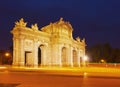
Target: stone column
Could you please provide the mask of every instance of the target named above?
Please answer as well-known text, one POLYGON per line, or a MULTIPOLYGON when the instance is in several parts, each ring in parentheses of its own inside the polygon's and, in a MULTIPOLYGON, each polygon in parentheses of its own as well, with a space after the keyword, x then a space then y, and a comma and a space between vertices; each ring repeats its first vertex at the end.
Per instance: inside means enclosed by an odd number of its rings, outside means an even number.
POLYGON ((70 57, 69 55, 70 59, 70 66, 73 67, 73 47, 70 47, 70 57))
POLYGON ((37 67, 38 65, 38 45, 37 40, 34 39, 33 46, 33 58, 32 56, 33 60, 33 66, 37 67))
POLYGON ((46 52, 47 56, 46 54, 47 61, 47 65, 50 66, 51 66, 51 46, 49 44, 47 48, 47 54, 46 52))
POLYGON ((13 38, 13 65, 19 65, 18 62, 19 62, 18 59, 18 44, 19 46, 18 38, 13 38))
POLYGON ((59 49, 57 45, 55 44, 52 45, 51 55, 52 59, 51 57, 52 63, 52 65, 58 65, 58 62, 57 64, 58 60, 57 61, 58 53, 58 49, 59 49))
POLYGON ((69 46, 66 46, 66 63, 68 67, 69 64, 69 46))
POLYGON ((80 50, 78 48, 77 53, 77 59, 78 67, 80 67, 80 50))
POLYGON ((80 66, 82 66, 83 62, 82 52, 81 48, 79 51, 80 55, 79 59, 80 57, 80 66))
POLYGON ((16 40, 17 39, 13 38, 13 63, 11 64, 15 65, 16 59, 16 41, 15 43, 16 40))
POLYGON ((58 53, 58 63, 61 68, 62 66, 62 55, 61 57, 62 53, 62 49, 60 44, 59 46, 58 53))
POLYGON ((24 37, 21 36, 19 42, 19 58, 20 58, 19 62, 20 66, 24 66, 25 64, 25 57, 24 44, 24 37))
POLYGON ((67 62, 69 63, 67 63, 70 67, 72 63, 71 64, 72 59, 71 48, 71 46, 68 46, 67 49, 67 62))
POLYGON ((41 67, 43 64, 43 46, 40 46, 41 54, 41 67))
POLYGON ((43 65, 46 65, 47 61, 46 60, 46 54, 47 56, 46 52, 46 48, 45 45, 42 49, 42 59, 43 65))
POLYGON ((68 50, 68 55, 67 60, 69 67, 71 64, 71 52, 70 54, 71 51, 69 46, 68 48, 67 52, 68 50))

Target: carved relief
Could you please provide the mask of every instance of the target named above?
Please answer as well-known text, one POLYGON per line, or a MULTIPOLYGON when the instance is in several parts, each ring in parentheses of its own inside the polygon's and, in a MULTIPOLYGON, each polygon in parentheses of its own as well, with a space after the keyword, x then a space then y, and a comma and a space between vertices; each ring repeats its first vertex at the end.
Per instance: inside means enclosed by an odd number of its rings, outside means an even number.
POLYGON ((25 40, 25 46, 28 47, 26 46, 31 47, 33 46, 33 44, 32 40, 25 40))

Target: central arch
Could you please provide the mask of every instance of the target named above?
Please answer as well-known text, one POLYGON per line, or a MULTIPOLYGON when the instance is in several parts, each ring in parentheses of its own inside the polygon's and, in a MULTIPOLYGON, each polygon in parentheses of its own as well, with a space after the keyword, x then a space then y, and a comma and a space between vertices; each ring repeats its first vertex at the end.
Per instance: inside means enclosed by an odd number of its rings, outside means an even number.
POLYGON ((45 46, 46 45, 42 44, 38 47, 38 65, 45 65, 46 56, 45 58, 46 54, 45 51, 46 53, 45 46))

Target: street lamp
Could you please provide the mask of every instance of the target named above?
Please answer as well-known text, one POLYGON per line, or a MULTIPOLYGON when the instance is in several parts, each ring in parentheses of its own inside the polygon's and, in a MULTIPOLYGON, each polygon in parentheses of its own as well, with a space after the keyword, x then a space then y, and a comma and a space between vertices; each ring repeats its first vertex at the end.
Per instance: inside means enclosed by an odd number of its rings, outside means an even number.
POLYGON ((6 51, 0 51, 0 65, 7 64, 11 61, 11 56, 10 52, 6 51))
POLYGON ((88 56, 86 54, 84 57, 84 61, 88 61, 88 56))
POLYGON ((11 60, 12 62, 11 57, 11 56, 10 52, 5 52, 4 55, 4 64, 11 64, 11 60))
POLYGON ((102 63, 106 63, 106 60, 102 59, 99 61, 102 63))
POLYGON ((10 53, 6 52, 5 55, 7 57, 11 56, 10 55, 10 53))

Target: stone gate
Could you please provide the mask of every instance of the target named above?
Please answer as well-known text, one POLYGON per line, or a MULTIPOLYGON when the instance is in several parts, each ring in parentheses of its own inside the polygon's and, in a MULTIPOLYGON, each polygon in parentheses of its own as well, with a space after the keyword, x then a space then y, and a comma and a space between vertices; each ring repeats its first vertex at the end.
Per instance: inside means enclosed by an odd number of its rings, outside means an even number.
POLYGON ((82 39, 82 40, 78 37, 75 39, 73 39, 72 35, 73 29, 70 23, 63 20, 63 18, 60 18, 60 20, 54 23, 50 23, 50 24, 40 29, 38 28, 37 24, 31 25, 31 28, 30 28, 25 25, 27 25, 26 21, 25 23, 23 18, 17 22, 16 21, 15 26, 11 32, 13 35, 13 65, 22 66, 40 66, 38 65, 45 66, 67 66, 74 67, 72 66, 80 67, 83 62, 84 62, 83 58, 85 54, 85 39, 82 39))

